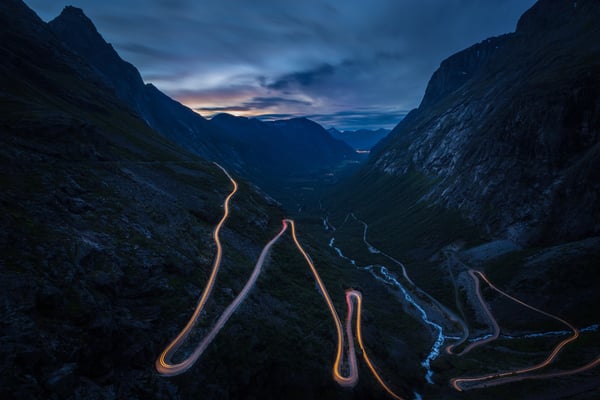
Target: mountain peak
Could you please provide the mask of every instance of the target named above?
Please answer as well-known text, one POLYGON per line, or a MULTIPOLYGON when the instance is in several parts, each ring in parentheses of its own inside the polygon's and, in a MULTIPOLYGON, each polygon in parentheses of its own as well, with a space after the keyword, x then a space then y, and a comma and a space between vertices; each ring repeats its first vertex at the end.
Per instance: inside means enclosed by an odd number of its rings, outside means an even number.
POLYGON ((277 121, 274 121, 282 125, 292 125, 302 127, 309 127, 317 129, 324 129, 322 126, 315 122, 305 117, 295 117, 291 118, 277 121))
POLYGON ((567 25, 571 25, 574 21, 582 19, 588 19, 595 22, 599 16, 597 4, 592 0, 573 0, 569 1, 539 0, 527 11, 520 18, 517 25, 517 32, 524 33, 546 32, 559 29, 567 25))
POLYGON ((211 120, 216 122, 223 121, 248 120, 247 119, 249 118, 238 116, 237 116, 227 113, 220 113, 211 117, 211 120))
POLYGON ((85 14, 82 9, 72 6, 66 6, 63 10, 60 15, 48 23, 49 27, 64 41, 69 44, 70 48, 80 53, 82 49, 89 49, 101 53, 103 57, 115 57, 116 53, 110 44, 108 44, 97 30, 94 24, 85 14))
POLYGON ((82 9, 74 6, 65 6, 63 10, 60 15, 64 17, 65 16, 73 15, 74 16, 87 18, 82 9))
POLYGON ((77 7, 71 6, 65 6, 60 15, 50 22, 50 24, 55 25, 59 25, 68 26, 72 29, 76 29, 80 33, 86 32, 93 33, 101 37, 92 21, 87 17, 82 9, 77 7))
POLYGON ((435 103, 456 90, 474 77, 498 53, 498 49, 502 48, 510 39, 513 34, 506 34, 489 38, 476 44, 449 57, 443 61, 438 69, 433 74, 428 84, 420 107, 427 107, 435 103))
POLYGON ((49 27, 67 48, 86 60, 92 66, 104 77, 106 85, 114 89, 118 97, 130 104, 139 103, 139 97, 144 85, 142 78, 136 68, 122 59, 111 45, 106 42, 93 23, 85 14, 82 9, 68 5, 63 10, 60 15, 48 23, 49 27))

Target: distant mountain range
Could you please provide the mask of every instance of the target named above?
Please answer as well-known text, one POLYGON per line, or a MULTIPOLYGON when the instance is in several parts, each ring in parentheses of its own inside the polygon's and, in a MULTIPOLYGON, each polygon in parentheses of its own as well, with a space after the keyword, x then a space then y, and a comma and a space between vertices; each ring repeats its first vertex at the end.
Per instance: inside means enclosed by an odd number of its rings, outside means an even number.
POLYGON ((229 114, 218 114, 210 120, 213 125, 221 130, 223 136, 228 142, 236 143, 236 154, 244 163, 243 175, 268 188, 277 191, 277 185, 290 178, 296 178, 306 176, 312 173, 323 173, 328 172, 342 161, 356 159, 356 156, 350 147, 341 141, 335 139, 320 125, 305 118, 298 118, 269 122, 264 122, 254 118, 237 117, 229 114))
POLYGON ((209 121, 164 94, 151 84, 145 84, 136 68, 120 58, 112 46, 105 41, 81 9, 69 6, 56 18, 47 25, 64 44, 92 67, 105 85, 113 89, 116 96, 142 117, 149 126, 190 151, 206 159, 219 162, 271 192, 277 191, 283 180, 293 176, 311 175, 319 171, 330 170, 345 160, 353 160, 357 158, 351 147, 338 140, 334 140, 320 125, 305 119, 293 119, 282 122, 266 123, 258 120, 221 115, 209 121))
POLYGON ((382 128, 375 130, 370 130, 364 129, 353 131, 340 131, 333 127, 328 129, 328 132, 336 139, 344 141, 354 149, 360 151, 368 151, 382 139, 388 135, 390 131, 382 128))

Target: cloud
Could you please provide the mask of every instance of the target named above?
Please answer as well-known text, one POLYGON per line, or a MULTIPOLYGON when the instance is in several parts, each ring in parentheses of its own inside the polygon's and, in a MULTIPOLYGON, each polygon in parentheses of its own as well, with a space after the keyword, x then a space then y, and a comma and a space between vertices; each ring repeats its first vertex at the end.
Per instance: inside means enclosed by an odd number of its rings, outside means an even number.
POLYGON ((278 97, 255 97, 250 101, 243 103, 248 107, 259 110, 261 109, 270 108, 274 106, 289 105, 298 105, 309 106, 313 104, 308 101, 278 97))
POLYGON ((197 107, 193 109, 201 113, 209 113, 209 115, 214 115, 220 113, 228 113, 244 111, 250 111, 251 109, 247 107, 243 106, 238 106, 234 105, 232 106, 210 107, 197 107))
MULTIPOLYGON (((247 115, 270 114, 314 116, 337 126, 386 123, 393 127, 404 111, 418 106, 430 77, 442 60, 454 53, 488 37, 513 31, 519 17, 536 0, 344 0, 313 0, 293 1, 253 0, 251 7, 246 0, 197 1, 193 0, 68 0, 73 5, 82 8, 103 35, 125 59, 138 67, 143 78, 176 99, 191 107, 209 112, 225 109, 247 115)), ((47 20, 59 14, 63 6, 62 2, 43 0, 24 0, 47 20)))
POLYGON ((222 111, 255 111, 259 112, 277 107, 281 107, 283 105, 300 105, 309 106, 312 104, 306 101, 294 99, 290 99, 278 97, 255 97, 250 100, 244 102, 240 105, 236 105, 215 107, 197 107, 194 109, 201 112, 203 111, 207 112, 222 111))
POLYGON ((257 118, 264 121, 272 121, 277 120, 288 119, 298 117, 297 115, 291 114, 280 113, 276 113, 274 114, 265 114, 257 115, 256 118, 257 118))
POLYGON ((159 48, 157 48, 143 44, 137 43, 126 42, 116 45, 125 53, 132 53, 146 57, 158 60, 167 59, 171 59, 177 57, 176 55, 172 53, 159 48))
POLYGON ((287 74, 279 78, 275 82, 264 85, 269 89, 280 90, 287 89, 293 87, 305 87, 317 84, 321 80, 334 73, 334 68, 328 64, 324 64, 314 69, 287 74))
POLYGON ((408 112, 399 110, 390 112, 371 110, 362 110, 349 112, 344 111, 330 114, 319 114, 307 115, 306 117, 315 121, 326 127, 335 127, 340 130, 356 130, 365 128, 368 129, 389 128, 394 126, 403 119, 408 112))

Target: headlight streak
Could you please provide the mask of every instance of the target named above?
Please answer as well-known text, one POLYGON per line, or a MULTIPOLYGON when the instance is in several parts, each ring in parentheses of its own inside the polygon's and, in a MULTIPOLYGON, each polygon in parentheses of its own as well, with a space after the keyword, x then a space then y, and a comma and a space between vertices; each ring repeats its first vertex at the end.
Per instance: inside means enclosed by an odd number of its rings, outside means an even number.
POLYGON ((332 372, 334 380, 342 387, 354 387, 358 381, 358 370, 352 330, 352 319, 354 312, 354 299, 357 305, 356 330, 357 340, 364 359, 369 369, 381 387, 393 398, 397 400, 405 400, 390 389, 380 376, 373 363, 368 356, 363 342, 361 326, 362 294, 358 291, 353 289, 346 290, 346 301, 348 309, 345 327, 348 346, 348 359, 346 363, 344 357, 344 334, 341 321, 327 290, 318 273, 311 258, 302 247, 296 235, 294 220, 286 219, 282 220, 282 228, 274 238, 263 248, 252 274, 242 290, 220 316, 215 324, 190 355, 182 361, 173 365, 171 361, 173 356, 190 334, 196 323, 212 291, 222 260, 222 248, 219 238, 219 234, 222 227, 229 215, 229 202, 238 189, 237 183, 221 165, 215 163, 226 175, 233 185, 233 189, 224 201, 224 214, 213 232, 213 238, 217 247, 217 252, 208 282, 190 319, 182 330, 173 341, 169 343, 155 362, 155 367, 158 373, 163 376, 174 376, 186 372, 198 360, 249 293, 259 276, 265 259, 272 245, 279 240, 290 225, 293 241, 307 263, 320 289, 321 294, 326 302, 335 324, 337 336, 337 350, 332 372), (345 365, 348 370, 346 375, 342 370, 345 365))
MULTIPOLYGON (((458 391, 488 387, 517 381, 533 379, 545 379, 566 376, 582 372, 600 365, 600 356, 582 366, 570 370, 533 374, 526 374, 545 367, 551 364, 565 346, 578 338, 580 332, 596 331, 600 325, 592 325, 586 328, 579 330, 564 320, 527 304, 504 292, 494 286, 482 272, 471 269, 467 271, 474 281, 477 298, 492 327, 492 333, 470 340, 470 344, 460 353, 455 353, 454 349, 468 340, 469 331, 467 325, 457 316, 452 313, 447 315, 451 320, 460 324, 463 329, 463 336, 454 338, 459 341, 446 347, 446 352, 450 355, 462 356, 474 348, 496 340, 500 335, 500 328, 491 311, 485 302, 481 294, 479 276, 494 290, 515 302, 544 315, 557 320, 571 329, 572 335, 559 343, 545 360, 531 367, 477 377, 455 378, 450 381, 451 386, 458 391), (472 383, 468 388, 459 386, 467 382, 472 383)), ((370 244, 367 240, 367 234, 368 225, 350 212, 346 217, 350 216, 363 225, 363 240, 370 253, 382 254, 402 267, 403 273, 408 282, 414 285, 407 275, 404 265, 370 244)), ((384 266, 380 266, 384 279, 374 274, 374 264, 363 268, 371 272, 375 278, 385 283, 398 282, 391 279, 384 266)), ((568 331, 528 334, 523 337, 533 337, 568 334, 568 331)), ((341 249, 333 246, 334 237, 332 237, 329 246, 335 249, 340 257, 350 260, 341 253, 341 249)), ((428 382, 433 383, 428 371, 426 378, 428 382)), ((433 354, 438 344, 437 340, 432 349, 433 354)), ((452 338, 449 336, 443 336, 443 340, 452 338)), ((423 365, 430 359, 431 353, 423 365)), ((438 357, 436 353, 432 358, 438 357)), ((448 258, 449 253, 445 252, 448 258)), ((454 286, 456 291, 456 282, 454 286)), ((502 336, 509 338, 514 337, 502 336)))
MULTIPOLYGON (((572 331, 572 335, 558 343, 546 359, 532 366, 519 369, 478 376, 472 377, 461 377, 450 379, 451 386, 458 391, 467 390, 462 385, 466 383, 470 389, 482 388, 506 383, 529 379, 536 379, 549 378, 569 375, 581 372, 594 367, 600 364, 600 356, 584 366, 571 370, 532 375, 520 376, 520 375, 539 370, 551 364, 566 345, 576 340, 579 336, 579 330, 568 322, 561 318, 530 305, 514 297, 499 289, 489 281, 483 272, 471 269, 470 268, 469 273, 476 282, 476 287, 479 288, 478 276, 486 282, 490 288, 507 298, 523 306, 548 317, 556 320, 567 326, 572 331)), ((480 291, 478 289, 477 294, 481 304, 484 304, 480 291)), ((491 313, 487 314, 491 317, 494 325, 496 327, 497 323, 491 313)), ((496 330, 495 328, 493 338, 497 338, 496 330)), ((484 340, 489 342, 491 338, 484 340)), ((485 310, 489 311, 485 306, 485 310)))
POLYGON ((353 312, 353 306, 352 299, 357 300, 356 336, 365 361, 369 369, 380 385, 389 395, 398 400, 404 399, 390 389, 380 376, 371 360, 369 358, 362 339, 361 321, 362 301, 362 295, 359 291, 352 289, 346 290, 346 300, 348 308, 346 326, 346 336, 349 342, 349 355, 350 371, 348 376, 343 376, 341 372, 341 366, 343 359, 343 338, 342 326, 338 315, 327 291, 311 259, 302 247, 297 238, 295 230, 295 223, 291 220, 286 220, 290 223, 292 230, 292 236, 295 244, 304 257, 309 266, 325 300, 336 325, 338 340, 337 352, 333 370, 334 380, 342 386, 351 387, 357 383, 358 379, 358 372, 357 368, 351 329, 351 320, 353 312))
MULTIPOLYGON (((213 238, 217 247, 217 252, 209 278, 192 316, 179 334, 166 347, 155 362, 155 367, 158 373, 164 376, 174 376, 186 372, 201 356, 239 306, 247 296, 258 278, 267 255, 271 248, 290 226, 294 243, 306 261, 315 279, 336 326, 337 340, 336 354, 332 372, 334 380, 342 387, 354 387, 358 381, 358 370, 352 330, 352 318, 354 314, 354 306, 356 302, 356 338, 366 364, 380 386, 394 399, 403 400, 383 380, 368 355, 363 342, 361 317, 362 309, 362 293, 353 289, 346 290, 347 315, 344 332, 341 321, 327 290, 316 269, 312 260, 303 248, 297 238, 294 221, 290 219, 283 219, 281 230, 265 245, 245 286, 221 315, 209 332, 189 356, 181 362, 175 364, 171 362, 173 356, 187 338, 194 327, 212 291, 222 260, 222 248, 219 237, 220 231, 229 215, 229 202, 238 190, 238 184, 223 167, 215 163, 229 179, 234 187, 223 203, 224 212, 223 216, 213 231, 213 238), (344 357, 344 341, 347 340, 347 362, 344 357)), ((451 379, 450 385, 458 391, 481 388, 522 380, 555 378, 579 373, 600 365, 600 356, 586 364, 575 369, 538 374, 527 374, 543 368, 552 363, 565 346, 579 338, 579 330, 565 320, 530 305, 514 297, 499 289, 480 271, 469 269, 469 274, 475 282, 476 294, 482 308, 493 326, 493 334, 479 339, 469 345, 458 355, 462 355, 476 347, 497 339, 500 332, 500 327, 484 301, 480 291, 479 278, 485 281, 489 287, 503 296, 525 307, 562 323, 572 331, 572 335, 558 343, 546 359, 532 366, 519 369, 472 377, 459 377, 451 379)), ((363 221, 365 227, 363 238, 372 253, 382 253, 366 241, 366 225, 363 221)), ((380 272, 388 277, 387 271, 382 265, 380 272)), ((438 349, 444 341, 442 334, 442 342, 433 346, 438 349)), ((448 346, 447 350, 450 354, 454 346, 448 346)), ((333 239, 329 246, 333 247, 333 239)))
POLYGON ((173 376, 187 371, 195 362, 199 358, 203 351, 197 351, 201 348, 199 347, 185 360, 177 364, 172 364, 171 359, 173 355, 181 346, 195 325, 211 293, 221 264, 222 254, 222 248, 219 237, 219 234, 222 227, 229 215, 229 202, 238 190, 238 184, 223 167, 216 163, 214 164, 221 169, 232 183, 233 189, 224 201, 224 212, 223 216, 217 225, 213 233, 213 238, 217 247, 217 252, 209 279, 192 316, 184 328, 177 336, 164 350, 156 361, 155 366, 156 370, 162 375, 167 376, 173 376))

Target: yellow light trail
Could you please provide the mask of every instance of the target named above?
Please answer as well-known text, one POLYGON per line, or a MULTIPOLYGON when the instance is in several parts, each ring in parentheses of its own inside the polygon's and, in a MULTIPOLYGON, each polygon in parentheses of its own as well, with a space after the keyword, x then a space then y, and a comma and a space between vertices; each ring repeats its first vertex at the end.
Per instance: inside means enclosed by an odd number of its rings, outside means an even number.
POLYGON ((217 248, 217 253, 208 282, 192 316, 184 328, 177 336, 164 350, 155 362, 155 368, 162 376, 174 376, 185 372, 198 360, 228 320, 248 294, 255 283, 260 273, 267 254, 272 246, 291 225, 293 242, 308 264, 326 302, 335 323, 338 339, 336 356, 333 368, 333 379, 343 387, 354 387, 358 381, 358 370, 352 332, 351 321, 354 311, 352 299, 357 301, 357 316, 356 325, 357 339, 366 363, 382 388, 396 400, 405 400, 390 389, 379 375, 368 356, 362 339, 361 322, 362 296, 360 292, 350 289, 346 291, 346 300, 348 307, 348 311, 346 323, 346 335, 348 342, 348 375, 342 372, 344 361, 344 335, 341 322, 326 288, 319 275, 310 257, 303 248, 297 238, 294 221, 289 219, 283 219, 280 232, 263 248, 252 274, 242 290, 225 310, 211 329, 191 354, 184 360, 174 365, 171 361, 174 353, 178 350, 189 335, 196 323, 212 291, 222 259, 222 248, 218 234, 229 215, 229 202, 238 189, 237 183, 224 168, 215 163, 227 176, 232 181, 233 189, 224 202, 224 214, 214 230, 213 235, 217 248))
MULTIPOLYGON (((356 304, 356 337, 364 359, 369 369, 381 387, 392 397, 397 400, 404 400, 387 385, 378 373, 367 353, 363 342, 361 317, 362 307, 362 293, 353 289, 346 290, 347 316, 345 327, 348 346, 347 374, 343 374, 344 358, 344 333, 341 321, 327 290, 310 257, 303 248, 297 238, 294 221, 290 219, 283 219, 281 229, 264 247, 258 259, 252 274, 242 290, 225 310, 210 331, 190 355, 181 362, 174 364, 171 361, 174 354, 181 346, 195 325, 212 291, 222 260, 222 248, 219 236, 222 227, 229 215, 229 202, 238 189, 238 184, 223 167, 215 163, 226 175, 234 187, 223 203, 224 213, 213 233, 213 238, 217 247, 217 252, 208 282, 190 319, 182 330, 172 342, 168 344, 155 363, 156 370, 163 376, 173 376, 185 372, 197 361, 253 287, 262 270, 262 266, 269 251, 290 226, 294 243, 306 261, 318 285, 334 321, 337 335, 337 350, 332 372, 334 380, 343 387, 354 387, 358 381, 358 370, 351 323, 354 312, 354 300, 356 304)), ((493 325, 494 333, 491 338, 480 341, 477 346, 497 338, 499 334, 499 327, 494 317, 481 296, 478 275, 495 291, 519 304, 563 323, 573 331, 573 335, 559 343, 545 360, 533 366, 511 371, 474 377, 464 377, 454 378, 449 382, 458 391, 466 390, 460 384, 471 383, 470 389, 489 386, 527 379, 542 378, 551 378, 575 374, 600 365, 600 356, 589 363, 573 370, 531 375, 517 376, 543 368, 550 364, 565 346, 579 337, 579 331, 573 325, 558 317, 534 307, 506 293, 494 286, 482 272, 469 269, 469 273, 476 283, 476 294, 483 308, 493 325)), ((464 354, 473 348, 475 344, 469 346, 459 354, 464 354)))
POLYGON ((292 235, 295 245, 304 257, 312 272, 314 277, 327 304, 336 326, 338 342, 336 356, 333 368, 333 377, 336 382, 342 386, 347 387, 352 387, 358 382, 358 370, 352 337, 351 320, 354 309, 352 299, 355 299, 357 303, 357 311, 356 328, 357 340, 361 349, 364 359, 368 367, 380 385, 389 395, 398 400, 404 399, 392 391, 382 379, 368 356, 362 338, 361 321, 362 299, 362 294, 358 291, 351 289, 346 290, 346 300, 348 308, 346 323, 346 336, 348 340, 349 354, 349 372, 348 376, 344 376, 341 372, 341 366, 343 362, 343 354, 344 336, 341 322, 336 310, 326 288, 321 279, 311 259, 299 242, 296 234, 294 221, 287 219, 292 229, 292 235))
POLYGON ((211 293, 221 264, 222 256, 222 248, 219 237, 219 234, 222 227, 229 215, 229 202, 238 190, 238 184, 223 167, 216 163, 214 164, 221 169, 229 179, 233 185, 233 189, 224 201, 224 212, 223 216, 217 225, 213 233, 213 238, 217 247, 217 252, 209 279, 194 312, 192 316, 184 328, 177 336, 164 350, 157 360, 155 364, 156 369, 161 375, 170 376, 176 375, 184 372, 192 366, 202 353, 196 351, 183 361, 177 364, 172 364, 171 359, 173 355, 181 346, 192 330, 211 293))
POLYGON ((446 353, 453 355, 461 356, 466 354, 476 347, 478 347, 498 339, 500 332, 500 328, 497 322, 483 298, 481 294, 480 282, 473 269, 468 271, 468 272, 475 282, 476 295, 480 303, 481 308, 483 309, 493 328, 493 332, 491 336, 485 339, 479 340, 466 346, 464 350, 459 353, 454 353, 454 348, 464 342, 465 338, 457 343, 450 345, 446 348, 446 353))

